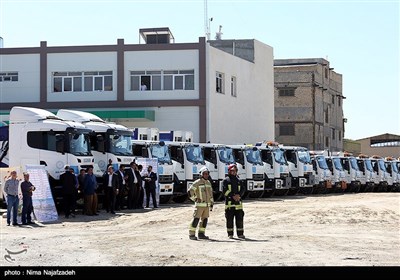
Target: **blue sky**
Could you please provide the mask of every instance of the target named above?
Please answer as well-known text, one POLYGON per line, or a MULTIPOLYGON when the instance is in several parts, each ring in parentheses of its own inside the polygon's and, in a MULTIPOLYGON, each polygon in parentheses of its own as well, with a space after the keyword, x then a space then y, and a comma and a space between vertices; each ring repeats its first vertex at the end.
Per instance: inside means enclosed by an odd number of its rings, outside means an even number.
MULTIPOLYGON (((399 0, 387 1, 289 1, 249 0, 243 1, 207 0, 208 18, 214 18, 210 25, 211 36, 213 40, 218 27, 222 25, 222 39, 256 39, 273 47, 275 58, 303 58, 318 57, 327 58, 335 71, 343 75, 343 94, 347 98, 344 102, 344 114, 348 121, 345 128, 345 138, 358 139, 385 133, 400 134, 400 88, 399 77, 400 5, 399 0)), ((175 43, 198 42, 199 37, 205 36, 204 13, 205 0, 161 0, 157 1, 117 0, 104 1, 94 0, 70 1, 54 0, 45 1, 35 0, 0 0, 0 35, 4 41, 4 47, 38 47, 41 41, 47 41, 48 46, 116 44, 118 38, 123 38, 127 44, 139 44, 139 28, 169 27, 175 38, 175 43)))

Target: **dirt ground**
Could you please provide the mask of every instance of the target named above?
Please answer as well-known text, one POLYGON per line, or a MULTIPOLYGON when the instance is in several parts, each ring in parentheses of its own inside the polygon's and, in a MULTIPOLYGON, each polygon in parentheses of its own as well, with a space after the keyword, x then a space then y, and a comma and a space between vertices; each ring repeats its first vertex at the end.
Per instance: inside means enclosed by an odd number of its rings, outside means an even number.
POLYGON ((216 204, 210 218, 206 233, 211 239, 207 241, 203 240, 193 241, 188 239, 188 228, 194 208, 193 204, 174 204, 162 205, 160 209, 130 210, 119 211, 115 216, 103 211, 96 217, 79 215, 74 218, 66 219, 60 216, 59 222, 16 227, 6 225, 6 219, 1 217, 1 256, 0 266, 193 266, 194 263, 199 266, 400 266, 400 193, 363 193, 361 194, 343 194, 279 197, 244 201, 246 240, 228 239, 225 227, 224 208, 223 202, 216 204), (10 255, 12 259, 6 257, 8 251, 22 253, 10 255))

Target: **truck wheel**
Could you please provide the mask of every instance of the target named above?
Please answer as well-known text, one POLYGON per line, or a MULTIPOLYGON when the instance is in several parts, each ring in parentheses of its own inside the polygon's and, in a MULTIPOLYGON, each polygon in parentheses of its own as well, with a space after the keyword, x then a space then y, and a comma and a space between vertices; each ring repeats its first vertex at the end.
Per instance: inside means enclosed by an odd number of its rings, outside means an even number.
POLYGON ((173 197, 172 200, 176 203, 184 203, 188 198, 187 194, 183 194, 185 195, 178 195, 173 197))

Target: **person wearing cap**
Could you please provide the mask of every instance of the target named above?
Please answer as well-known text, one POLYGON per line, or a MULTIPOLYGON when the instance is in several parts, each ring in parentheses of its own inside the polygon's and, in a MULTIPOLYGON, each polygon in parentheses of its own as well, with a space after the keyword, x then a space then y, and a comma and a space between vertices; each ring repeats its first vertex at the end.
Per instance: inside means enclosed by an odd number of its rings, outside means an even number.
POLYGON ((234 234, 234 222, 236 222, 236 230, 238 238, 243 239, 245 238, 244 233, 244 227, 243 222, 244 214, 242 201, 241 197, 244 195, 245 188, 241 186, 240 181, 237 175, 237 166, 234 164, 230 164, 228 167, 228 175, 223 181, 223 193, 225 197, 225 211, 226 223, 228 238, 232 239, 234 234))
POLYGON ((210 210, 211 212, 214 204, 212 186, 209 180, 209 171, 206 167, 202 167, 199 171, 201 177, 194 182, 189 189, 189 198, 195 202, 195 206, 196 208, 193 215, 193 219, 189 227, 189 239, 193 240, 197 240, 196 233, 197 227, 199 223, 198 239, 209 239, 209 237, 205 235, 205 231, 207 224, 210 210))

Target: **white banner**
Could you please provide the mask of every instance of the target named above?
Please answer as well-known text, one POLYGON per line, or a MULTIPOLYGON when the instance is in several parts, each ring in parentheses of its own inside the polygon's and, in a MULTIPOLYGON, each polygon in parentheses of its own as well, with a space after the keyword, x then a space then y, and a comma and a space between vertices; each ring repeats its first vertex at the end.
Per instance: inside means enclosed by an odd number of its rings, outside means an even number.
POLYGON ((44 166, 38 165, 26 165, 26 172, 30 175, 29 177, 30 181, 36 188, 32 196, 33 208, 33 212, 35 219, 41 222, 48 222, 58 220, 58 216, 57 212, 51 191, 47 173, 44 166))

